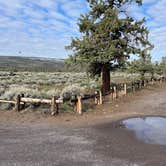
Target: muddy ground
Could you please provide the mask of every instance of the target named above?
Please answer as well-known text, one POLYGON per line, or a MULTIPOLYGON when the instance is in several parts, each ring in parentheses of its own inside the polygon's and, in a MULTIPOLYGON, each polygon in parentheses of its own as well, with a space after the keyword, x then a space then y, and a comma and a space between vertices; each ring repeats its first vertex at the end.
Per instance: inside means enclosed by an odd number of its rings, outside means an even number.
POLYGON ((166 166, 166 146, 146 144, 136 138, 134 133, 127 131, 119 126, 118 125, 117 121, 131 117, 143 116, 148 115, 166 116, 166 84, 154 87, 150 87, 111 104, 107 100, 107 104, 97 107, 92 111, 85 113, 81 116, 70 114, 61 114, 57 117, 50 117, 47 115, 36 113, 16 113, 12 111, 1 111, 0 118, 0 165, 3 166, 77 166, 166 166))

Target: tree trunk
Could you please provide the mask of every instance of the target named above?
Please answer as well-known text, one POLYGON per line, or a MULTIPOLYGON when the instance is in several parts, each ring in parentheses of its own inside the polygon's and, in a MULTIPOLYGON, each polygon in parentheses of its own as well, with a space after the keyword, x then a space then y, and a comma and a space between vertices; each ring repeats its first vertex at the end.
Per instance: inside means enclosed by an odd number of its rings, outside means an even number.
POLYGON ((102 72, 101 70, 102 74, 102 93, 105 94, 105 93, 110 91, 110 71, 108 67, 107 68, 107 64, 104 64, 102 67, 102 72))

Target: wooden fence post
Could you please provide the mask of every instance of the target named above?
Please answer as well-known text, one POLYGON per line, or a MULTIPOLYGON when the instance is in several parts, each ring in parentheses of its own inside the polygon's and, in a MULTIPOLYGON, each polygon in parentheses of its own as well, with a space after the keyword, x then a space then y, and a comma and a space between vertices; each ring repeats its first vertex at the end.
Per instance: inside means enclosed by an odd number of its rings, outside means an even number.
POLYGON ((115 98, 115 85, 113 88, 113 101, 115 98))
POLYGON ((20 106, 21 96, 19 95, 17 95, 16 100, 15 107, 15 111, 18 112, 20 111, 20 106))
POLYGON ((55 116, 53 115, 58 114, 59 114, 59 107, 57 102, 56 104, 56 101, 57 97, 55 96, 52 97, 51 106, 51 115, 55 116))
POLYGON ((120 95, 120 97, 123 97, 124 95, 124 84, 121 84, 120 95))
POLYGON ((95 91, 95 96, 94 101, 97 106, 98 104, 98 91, 95 91))
POLYGON ((77 104, 77 111, 79 115, 82 115, 82 97, 81 96, 77 96, 77 101, 78 99, 77 104))
POLYGON ((114 101, 117 97, 117 93, 116 86, 114 86, 113 89, 113 99, 114 101))
POLYGON ((74 112, 77 113, 77 96, 75 95, 71 97, 71 102, 73 99, 73 102, 74 112))
POLYGON ((102 105, 103 104, 102 93, 103 92, 99 91, 99 105, 102 105))
POLYGON ((127 84, 125 82, 124 87, 124 94, 126 97, 127 93, 127 84))
POLYGON ((59 113, 59 105, 60 104, 56 103, 56 110, 55 111, 58 116, 59 113))
POLYGON ((127 87, 126 89, 127 85, 125 84, 123 84, 121 92, 121 96, 123 97, 126 96, 127 92, 127 87))
POLYGON ((51 115, 54 116, 55 114, 55 108, 56 98, 57 97, 53 96, 51 102, 51 115))
MULTIPOLYGON (((23 102, 23 103, 20 107, 22 108, 20 109, 25 109, 25 102, 23 102)), ((24 98, 24 94, 21 94, 21 97, 24 98)), ((21 99, 20 100, 21 102, 21 99)))

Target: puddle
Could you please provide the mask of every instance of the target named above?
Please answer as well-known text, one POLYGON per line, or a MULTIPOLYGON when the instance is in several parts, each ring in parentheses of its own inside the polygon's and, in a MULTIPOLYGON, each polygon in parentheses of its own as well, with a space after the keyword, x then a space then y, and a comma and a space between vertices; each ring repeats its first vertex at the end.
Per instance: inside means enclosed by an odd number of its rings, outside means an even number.
POLYGON ((166 118, 158 117, 145 117, 143 118, 134 118, 126 120, 125 120, 121 123, 129 130, 131 130, 135 132, 137 138, 145 142, 146 143, 153 144, 166 145, 166 118))

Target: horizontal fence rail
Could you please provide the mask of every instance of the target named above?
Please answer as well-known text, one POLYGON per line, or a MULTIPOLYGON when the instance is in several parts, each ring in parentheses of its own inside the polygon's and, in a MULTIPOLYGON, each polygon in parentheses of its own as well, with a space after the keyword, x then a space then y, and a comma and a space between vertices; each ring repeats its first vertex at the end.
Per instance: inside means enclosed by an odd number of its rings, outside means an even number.
POLYGON ((3 100, 0 100, 0 103, 4 103, 15 104, 17 102, 13 101, 3 100))

